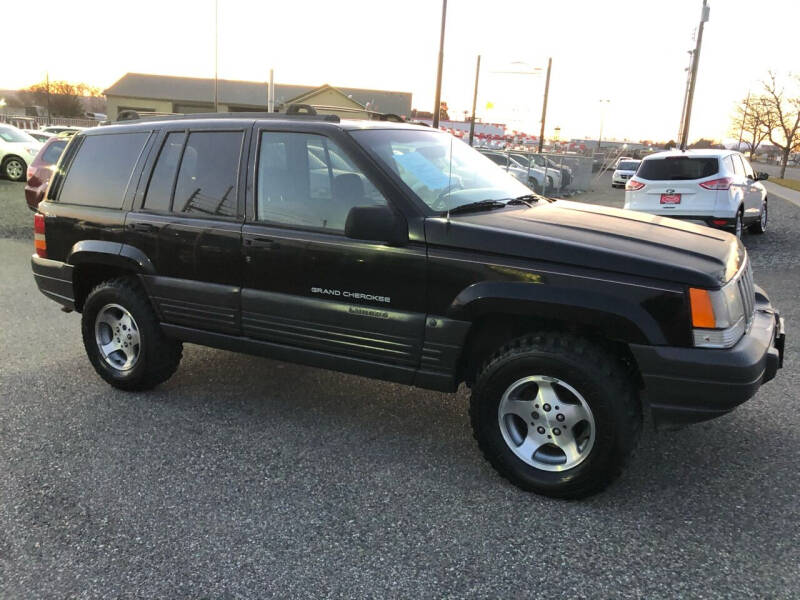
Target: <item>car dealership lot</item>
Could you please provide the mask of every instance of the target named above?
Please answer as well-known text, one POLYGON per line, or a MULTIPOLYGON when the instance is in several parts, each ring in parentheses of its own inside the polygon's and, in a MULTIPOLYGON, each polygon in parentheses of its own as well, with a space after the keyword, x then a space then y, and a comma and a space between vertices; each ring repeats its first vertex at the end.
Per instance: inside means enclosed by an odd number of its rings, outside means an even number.
MULTIPOLYGON (((0 330, 0 576, 0 597, 119 597, 416 596, 737 597, 794 597, 800 587, 800 520, 798 468, 800 453, 798 346, 794 325, 800 316, 800 208, 773 197, 766 236, 744 235, 759 282, 786 319, 788 335, 786 367, 751 401, 724 418, 673 432, 647 430, 630 468, 608 491, 581 502, 555 501, 524 493, 498 477, 476 450, 469 427, 466 390, 454 396, 188 345, 178 374, 152 393, 137 395, 113 390, 97 377, 83 354, 78 315, 66 315, 36 290, 29 268, 31 214, 24 205, 21 185, 0 180, 0 330)), ((622 206, 623 191, 611 189, 607 174, 577 200, 622 206)))

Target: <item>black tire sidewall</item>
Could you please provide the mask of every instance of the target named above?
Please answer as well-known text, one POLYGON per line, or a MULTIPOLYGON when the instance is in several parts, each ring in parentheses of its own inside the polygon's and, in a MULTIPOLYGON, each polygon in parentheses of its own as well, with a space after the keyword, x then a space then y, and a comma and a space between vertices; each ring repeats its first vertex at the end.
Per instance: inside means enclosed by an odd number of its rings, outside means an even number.
POLYGON ((119 286, 107 285, 92 292, 84 303, 82 318, 82 335, 87 354, 96 371, 107 381, 113 384, 135 384, 144 377, 155 337, 157 324, 142 300, 131 289, 119 286), (139 356, 133 368, 126 371, 116 370, 104 360, 97 345, 95 335, 95 320, 100 309, 107 304, 118 304, 130 312, 139 330, 140 342, 139 356))
POLYGON ((476 433, 500 462, 501 469, 511 480, 524 489, 552 495, 560 489, 566 492, 574 485, 594 487, 594 481, 600 481, 621 452, 622 436, 626 435, 624 408, 613 400, 614 390, 607 383, 608 376, 573 358, 540 350, 532 350, 504 361, 485 374, 485 381, 478 391, 480 399, 477 409, 479 428, 476 433), (498 407, 503 394, 510 385, 517 380, 532 375, 544 375, 558 378, 576 389, 583 397, 591 409, 595 422, 595 442, 589 456, 574 468, 562 472, 540 470, 524 462, 509 448, 502 435, 498 420, 498 407))

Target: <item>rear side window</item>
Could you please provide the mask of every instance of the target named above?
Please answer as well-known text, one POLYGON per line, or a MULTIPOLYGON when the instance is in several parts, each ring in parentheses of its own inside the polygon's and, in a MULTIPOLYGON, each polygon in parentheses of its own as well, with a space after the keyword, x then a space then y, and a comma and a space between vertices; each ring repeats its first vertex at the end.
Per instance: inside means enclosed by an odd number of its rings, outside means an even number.
POLYGON ((184 149, 175 189, 172 212, 198 215, 235 217, 237 213, 237 182, 240 157, 242 146, 243 132, 204 131, 190 133, 184 149))
POLYGON ((637 172, 637 177, 648 180, 689 180, 705 178, 716 174, 719 170, 719 160, 714 157, 700 157, 678 156, 669 158, 649 159, 642 161, 637 172))
POLYGON ((738 155, 732 155, 732 158, 734 166, 734 170, 735 174, 740 175, 744 175, 745 173, 744 166, 741 157, 738 155))
POLYGON ((173 186, 186 135, 183 131, 169 133, 166 137, 161 149, 146 192, 144 209, 159 212, 169 212, 170 208, 173 186))
POLYGON ((46 148, 42 155, 42 160, 45 164, 50 165, 57 163, 60 156, 66 146, 67 142, 66 140, 60 140, 52 143, 46 148))
POLYGON ((126 133, 93 135, 85 137, 66 175, 58 198, 60 202, 118 209, 122 207, 126 190, 135 165, 149 136, 149 131, 140 133, 126 133))

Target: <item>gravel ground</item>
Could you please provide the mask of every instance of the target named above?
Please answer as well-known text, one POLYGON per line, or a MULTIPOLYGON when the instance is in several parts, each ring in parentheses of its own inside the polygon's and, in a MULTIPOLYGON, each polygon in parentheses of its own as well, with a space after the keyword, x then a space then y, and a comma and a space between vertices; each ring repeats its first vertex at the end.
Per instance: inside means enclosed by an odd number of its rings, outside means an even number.
POLYGON ((0 177, 0 238, 32 239, 33 214, 27 206, 24 195, 24 184, 12 182, 0 177))
MULTIPOLYGON (((646 430, 639 450, 625 476, 605 492, 582 502, 557 501, 523 493, 496 476, 477 451, 469 429, 466 392, 447 395, 189 345, 177 375, 152 393, 137 395, 111 389, 95 375, 82 351, 77 314, 66 315, 36 290, 29 269, 30 241, 0 239, 0 594, 2 598, 506 597, 742 598, 747 597, 794 598, 800 596, 800 481, 800 426, 797 339, 793 326, 800 318, 800 209, 780 200, 771 206, 772 230, 763 237, 746 236, 758 279, 787 319, 789 337, 785 369, 751 401, 725 417, 675 432, 646 430)), ((621 202, 622 192, 599 184, 596 193, 580 199, 612 204, 621 202)))

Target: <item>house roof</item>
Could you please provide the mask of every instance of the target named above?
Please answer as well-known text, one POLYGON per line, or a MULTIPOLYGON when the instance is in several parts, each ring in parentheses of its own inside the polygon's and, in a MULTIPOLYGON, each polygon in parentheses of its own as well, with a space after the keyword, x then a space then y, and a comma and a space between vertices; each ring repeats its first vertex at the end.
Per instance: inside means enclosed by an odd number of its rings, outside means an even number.
MULTIPOLYGON (((131 73, 127 73, 103 92, 107 96, 118 96, 147 99, 168 100, 182 102, 211 102, 214 96, 214 80, 210 79, 131 73)), ((369 102, 372 110, 403 115, 410 115, 412 93, 394 91, 353 88, 335 88, 348 97, 365 106, 369 102)), ((265 82, 241 81, 220 79, 218 83, 219 103, 236 106, 267 106, 267 86, 265 82)), ((319 86, 275 84, 275 103, 280 104, 305 95, 319 88, 319 86)))
POLYGON ((332 91, 340 95, 356 108, 365 108, 365 106, 357 101, 350 95, 344 93, 343 91, 328 84, 325 84, 317 88, 312 89, 300 95, 285 101, 287 103, 303 103, 326 91, 332 91))

